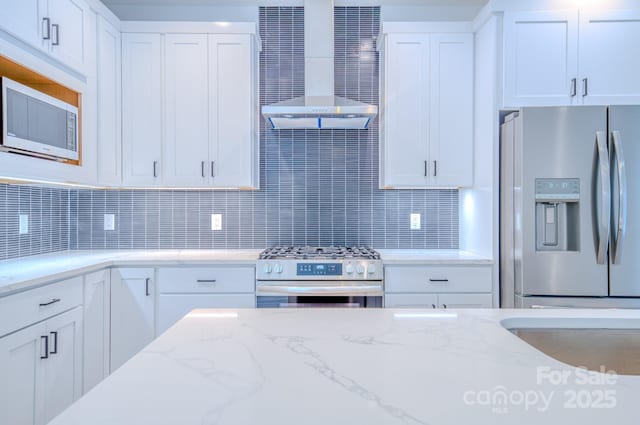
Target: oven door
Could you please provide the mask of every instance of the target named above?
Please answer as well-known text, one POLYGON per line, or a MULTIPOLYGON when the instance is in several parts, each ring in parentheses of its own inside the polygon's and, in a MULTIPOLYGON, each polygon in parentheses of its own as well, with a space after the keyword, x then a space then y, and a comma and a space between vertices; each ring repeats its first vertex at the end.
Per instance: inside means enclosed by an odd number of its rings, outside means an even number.
POLYGON ((257 308, 326 308, 335 307, 358 308, 383 308, 383 285, 381 281, 258 281, 256 286, 257 308))

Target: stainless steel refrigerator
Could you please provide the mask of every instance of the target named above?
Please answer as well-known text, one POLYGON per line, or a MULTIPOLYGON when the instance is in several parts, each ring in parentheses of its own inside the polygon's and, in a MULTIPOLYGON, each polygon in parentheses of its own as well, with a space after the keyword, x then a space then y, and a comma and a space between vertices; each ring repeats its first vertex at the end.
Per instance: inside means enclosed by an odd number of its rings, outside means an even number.
POLYGON ((640 106, 613 106, 607 107, 576 106, 568 107, 526 108, 506 116, 501 128, 500 169, 500 274, 502 307, 603 307, 640 308, 640 106))

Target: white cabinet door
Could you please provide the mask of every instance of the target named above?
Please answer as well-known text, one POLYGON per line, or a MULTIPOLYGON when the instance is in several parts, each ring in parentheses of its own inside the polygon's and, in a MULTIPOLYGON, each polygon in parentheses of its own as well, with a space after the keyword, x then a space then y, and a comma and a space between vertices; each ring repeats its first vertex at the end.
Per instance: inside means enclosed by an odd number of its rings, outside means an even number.
POLYGON ((43 363, 47 360, 40 358, 45 356, 44 350, 45 346, 43 337, 46 336, 46 322, 42 322, 7 336, 0 338, 0 423, 16 425, 37 425, 44 424, 42 388, 40 384, 43 380, 42 375, 44 370, 43 363))
POLYGON ((429 111, 429 80, 430 76, 429 65, 429 34, 388 34, 384 55, 384 76, 383 80, 384 106, 382 112, 382 144, 381 155, 383 171, 381 186, 387 188, 425 187, 428 181, 429 111))
POLYGON ((473 182, 473 57, 473 34, 431 34, 430 61, 430 142, 429 146, 430 170, 430 179, 429 186, 442 187, 453 187, 470 186, 473 182))
POLYGON ((255 308, 255 295, 251 294, 162 294, 159 296, 158 313, 158 335, 164 332, 170 327, 192 310, 199 308, 255 308))
POLYGON ((110 270, 106 269, 85 276, 84 289, 84 315, 83 319, 84 329, 83 337, 84 343, 83 358, 84 362, 83 385, 83 393, 87 392, 106 377, 109 373, 109 350, 110 328, 110 270))
POLYGON ((122 73, 123 181, 127 186, 153 186, 161 183, 160 175, 164 166, 161 162, 162 150, 162 125, 163 121, 162 108, 162 53, 161 36, 157 34, 122 34, 122 73))
POLYGON ((439 294, 438 296, 439 308, 492 308, 492 294, 439 294))
POLYGON ((48 0, 48 10, 51 23, 51 29, 50 50, 52 54, 65 64, 79 71, 84 71, 87 51, 88 46, 85 37, 88 32, 88 15, 89 9, 86 3, 81 0, 48 0))
POLYGON ((44 423, 47 423, 81 396, 82 388, 82 308, 79 307, 52 318, 47 321, 48 346, 49 350, 48 359, 43 363, 45 368, 43 386, 44 408, 44 423))
POLYGON ((254 106, 254 71, 252 41, 249 35, 209 35, 210 126, 211 178, 212 185, 216 187, 253 187, 253 176, 255 165, 254 156, 254 128, 256 116, 254 106))
POLYGON ((97 29, 97 63, 98 103, 98 180, 100 184, 111 186, 118 186, 122 183, 121 166, 121 121, 122 117, 121 112, 121 39, 120 32, 105 20, 102 16, 98 16, 97 29))
POLYGON ((111 350, 110 367, 112 373, 154 339, 154 296, 155 292, 154 275, 154 268, 113 268, 111 275, 111 350))
POLYGON ((438 304, 438 294, 418 294, 385 294, 385 308, 436 308, 438 304))
MULTIPOLYGON (((204 186, 209 180, 210 171, 209 152, 209 103, 207 34, 166 34, 165 39, 165 58, 164 62, 165 76, 165 131, 164 152, 165 164, 163 177, 166 184, 174 186, 204 186)), ((245 127, 247 122, 237 123, 237 127, 245 127)), ((237 73, 242 74, 243 69, 236 69, 237 73)))
POLYGON ((47 4, 46 0, 0 0, 0 28, 14 36, 30 44, 41 48, 47 45, 48 41, 46 39, 50 27, 47 26, 47 4))
POLYGON ((611 11, 601 10, 590 12, 580 12, 580 33, 579 48, 580 82, 583 86, 580 94, 584 104, 606 105, 613 104, 636 104, 640 103, 640 30, 640 11, 611 11))
POLYGON ((578 77, 578 10, 565 11, 504 13, 504 36, 503 107, 568 105, 577 102, 578 97, 573 90, 574 84, 578 77))

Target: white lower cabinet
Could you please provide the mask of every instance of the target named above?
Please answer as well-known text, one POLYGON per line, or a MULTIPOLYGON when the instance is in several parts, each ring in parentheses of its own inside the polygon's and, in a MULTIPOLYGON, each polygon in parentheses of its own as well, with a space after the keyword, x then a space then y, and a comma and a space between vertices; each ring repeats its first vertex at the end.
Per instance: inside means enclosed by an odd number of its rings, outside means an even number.
POLYGON ((217 266, 215 267, 164 268, 158 269, 158 285, 160 294, 158 304, 158 334, 165 331, 193 309, 202 308, 255 308, 255 268, 251 266, 217 266))
POLYGON ((467 265, 445 266, 422 266, 405 265, 401 266, 385 266, 385 307, 390 308, 492 308, 492 266, 467 265))
POLYGON ((155 291, 154 268, 112 268, 111 273, 111 324, 110 371, 113 372, 153 340, 155 336, 155 304, 154 297, 155 291))
POLYGON ((82 395, 82 308, 78 307, 71 310, 11 334, 0 339, 0 423, 16 425, 44 425, 82 395))
POLYGON ((84 287, 84 341, 83 360, 84 364, 83 383, 83 393, 87 392, 102 380, 109 375, 110 337, 110 269, 105 269, 85 276, 84 287))

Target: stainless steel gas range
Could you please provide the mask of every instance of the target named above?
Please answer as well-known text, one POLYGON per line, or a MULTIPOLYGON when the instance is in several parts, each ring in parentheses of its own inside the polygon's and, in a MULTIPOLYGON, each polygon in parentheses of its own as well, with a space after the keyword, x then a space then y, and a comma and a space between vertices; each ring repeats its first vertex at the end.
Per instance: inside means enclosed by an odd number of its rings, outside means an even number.
POLYGON ((383 306, 383 265, 378 252, 368 248, 342 247, 276 247, 267 249, 260 254, 256 269, 257 308, 313 307, 330 307, 379 308, 383 306))

